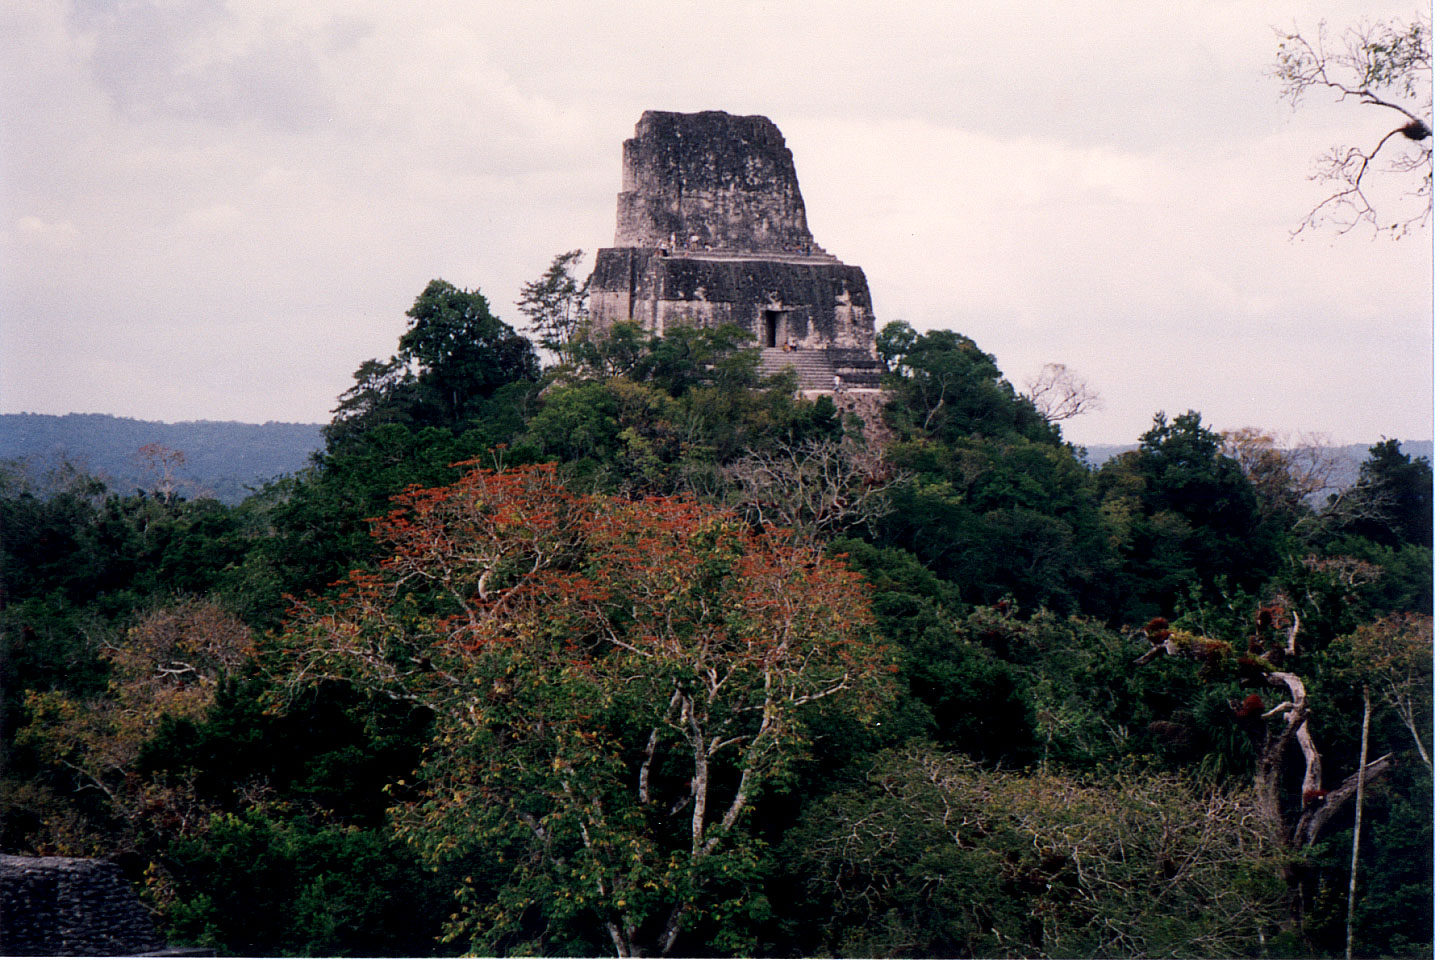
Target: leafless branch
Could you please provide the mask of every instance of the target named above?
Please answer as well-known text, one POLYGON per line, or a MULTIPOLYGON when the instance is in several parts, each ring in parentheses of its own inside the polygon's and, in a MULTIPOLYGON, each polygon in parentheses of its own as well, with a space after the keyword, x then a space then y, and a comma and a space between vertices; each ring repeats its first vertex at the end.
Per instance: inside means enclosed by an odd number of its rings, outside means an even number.
POLYGON ((1313 42, 1297 31, 1279 32, 1280 47, 1272 74, 1282 83, 1282 97, 1297 108, 1307 92, 1327 90, 1340 102, 1351 100, 1396 114, 1398 125, 1380 135, 1371 147, 1336 146, 1320 156, 1310 179, 1327 185, 1330 192, 1303 217, 1292 237, 1331 222, 1342 235, 1363 224, 1397 238, 1428 225, 1432 212, 1433 148, 1431 121, 1431 20, 1420 16, 1414 21, 1356 25, 1345 30, 1338 39, 1327 36, 1323 22, 1317 29, 1313 42), (1404 177, 1410 185, 1402 194, 1408 200, 1402 213, 1381 215, 1369 191, 1377 175, 1394 174, 1404 177))
POLYGON ((1027 381, 1024 395, 1048 423, 1055 423, 1104 408, 1100 397, 1077 373, 1061 363, 1046 363, 1034 377, 1027 381))
POLYGON ((1332 451, 1335 445, 1327 436, 1311 433, 1293 437, 1252 427, 1222 431, 1222 453, 1237 463, 1255 490, 1261 511, 1266 517, 1290 516, 1300 523, 1306 503, 1316 507, 1326 495, 1339 492, 1343 459, 1332 451))
POLYGON ((906 477, 883 460, 880 455, 853 441, 822 439, 793 444, 782 443, 764 451, 749 450, 744 457, 723 470, 741 512, 755 524, 767 524, 794 532, 798 540, 813 544, 855 527, 869 527, 890 511, 889 492, 906 477))

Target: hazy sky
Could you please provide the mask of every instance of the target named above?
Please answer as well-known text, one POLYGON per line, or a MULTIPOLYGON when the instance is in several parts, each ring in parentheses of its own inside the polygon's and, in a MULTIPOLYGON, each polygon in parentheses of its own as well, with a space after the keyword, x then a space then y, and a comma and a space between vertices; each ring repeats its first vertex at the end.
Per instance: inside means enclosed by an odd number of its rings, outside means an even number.
POLYGON ((111 413, 142 418, 324 421, 361 360, 392 353, 411 302, 434 276, 485 292, 499 316, 515 322, 518 290, 562 250, 611 244, 622 145, 644 109, 767 114, 788 138, 816 241, 867 274, 878 319, 969 334, 1018 385, 1049 361, 1078 369, 1104 397, 1105 409, 1067 423, 1066 436, 1084 443, 1133 441, 1158 411, 1200 410, 1210 426, 1325 432, 1344 442, 1432 437, 1432 233, 1400 242, 1318 233, 1293 242, 1288 233, 1320 195, 1306 175, 1321 150, 1394 127, 1382 110, 1315 99, 1294 113, 1266 73, 1278 45, 1273 29, 1415 14, 1415 7, 1335 0, 980 2, 369 2, 354 0, 4 0, 0 27, 0 411, 111 413))

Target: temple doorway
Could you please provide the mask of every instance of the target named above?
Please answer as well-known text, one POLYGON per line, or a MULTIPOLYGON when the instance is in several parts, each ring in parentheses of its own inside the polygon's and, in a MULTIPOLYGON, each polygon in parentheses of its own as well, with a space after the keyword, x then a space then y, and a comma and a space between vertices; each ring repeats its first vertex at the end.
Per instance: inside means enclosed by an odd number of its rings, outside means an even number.
POLYGON ((781 339, 781 326, 783 319, 783 311, 775 310, 766 310, 764 313, 763 346, 770 348, 777 347, 781 339))

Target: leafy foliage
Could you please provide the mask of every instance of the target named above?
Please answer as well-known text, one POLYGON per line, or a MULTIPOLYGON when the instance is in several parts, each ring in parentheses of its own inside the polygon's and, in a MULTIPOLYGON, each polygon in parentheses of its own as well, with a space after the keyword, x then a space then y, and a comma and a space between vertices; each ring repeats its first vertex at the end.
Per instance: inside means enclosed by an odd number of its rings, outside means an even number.
POLYGON ((530 342, 491 314, 487 299, 478 291, 463 290, 439 279, 431 281, 407 313, 411 323, 400 338, 398 352, 387 361, 367 360, 355 372, 356 385, 341 397, 334 421, 325 429, 326 444, 333 452, 382 424, 397 424, 413 428, 440 427, 458 433, 484 412, 486 402, 507 384, 538 381, 539 364, 530 342))
POLYGON ((435 713, 437 729, 414 794, 396 812, 401 832, 433 863, 476 855, 490 865, 493 903, 466 882, 460 917, 449 931, 485 950, 518 943, 599 947, 586 933, 603 930, 623 956, 642 943, 666 953, 701 909, 730 925, 741 921, 747 902, 728 893, 730 878, 752 870, 759 851, 742 824, 760 792, 781 787, 804 744, 799 718, 814 705, 863 713, 884 693, 884 652, 867 635, 868 614, 855 578, 832 562, 693 503, 654 500, 641 503, 571 494, 556 483, 552 469, 528 468, 509 472, 472 471, 454 485, 406 493, 375 531, 389 555, 377 574, 352 574, 348 587, 333 602, 300 604, 271 655, 293 689, 324 678, 344 680, 422 705, 435 713))
POLYGON ((1355 533, 1380 545, 1396 548, 1406 545, 1429 546, 1433 543, 1433 471, 1428 461, 1423 458, 1416 460, 1401 452, 1397 440, 1387 439, 1370 447, 1370 457, 1361 466, 1360 478, 1356 486, 1332 498, 1331 508, 1338 515, 1341 533, 1355 533))
POLYGON ((1171 421, 1157 413, 1153 427, 1142 436, 1140 448, 1108 462, 1099 474, 1099 492, 1121 556, 1122 567, 1118 577, 1124 615, 1134 623, 1156 614, 1173 615, 1178 601, 1194 586, 1208 599, 1217 598, 1228 583, 1251 590, 1264 580, 1275 560, 1275 540, 1260 524, 1259 506, 1254 491, 1237 462, 1223 455, 1223 437, 1202 425, 1199 413, 1191 411, 1171 421))
POLYGON ((562 361, 571 359, 580 345, 580 335, 587 323, 587 290, 575 278, 573 270, 584 254, 582 250, 572 250, 557 255, 541 278, 524 285, 517 306, 530 321, 529 325, 538 345, 556 354, 562 361))
POLYGON ((982 353, 972 339, 950 331, 929 331, 920 335, 899 321, 888 324, 879 337, 879 348, 884 364, 894 375, 895 401, 891 409, 894 424, 905 433, 919 432, 928 437, 952 442, 961 437, 978 435, 1055 442, 1058 435, 1042 415, 1004 380, 992 356, 982 353))
POLYGON ((1208 788, 1184 776, 1131 769, 1114 776, 1086 778, 1054 773, 995 773, 922 745, 879 755, 862 783, 817 803, 795 840, 793 854, 802 860, 825 935, 820 945, 845 956, 1060 956, 1263 955, 1265 931, 1279 922, 1280 885, 1264 854, 1264 836, 1252 820, 1244 792, 1208 788))
POLYGON ((1061 437, 1056 412, 1018 394, 968 337, 889 324, 877 340, 891 395, 884 438, 841 417, 830 398, 797 398, 793 375, 764 379, 745 331, 673 325, 662 338, 623 323, 591 337, 570 336, 581 294, 563 254, 530 295, 561 356, 542 378, 530 344, 491 314, 483 296, 436 281, 418 298, 394 357, 362 364, 313 463, 232 507, 169 489, 122 497, 76 469, 0 473, 5 708, 0 837, 7 851, 113 855, 143 888, 175 938, 228 952, 427 955, 461 948, 506 953, 1210 955, 1339 953, 1362 700, 1374 701, 1357 942, 1373 953, 1424 953, 1432 873, 1426 837, 1432 785, 1430 464, 1378 443, 1356 486, 1325 499, 1325 465, 1259 431, 1212 432, 1196 413, 1157 419, 1138 449, 1092 471, 1061 437))

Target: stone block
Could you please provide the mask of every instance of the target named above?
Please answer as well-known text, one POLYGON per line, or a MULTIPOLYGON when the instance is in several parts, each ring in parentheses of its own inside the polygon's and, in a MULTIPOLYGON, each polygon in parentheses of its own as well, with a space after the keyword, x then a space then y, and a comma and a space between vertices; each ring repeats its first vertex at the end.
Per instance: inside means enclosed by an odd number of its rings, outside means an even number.
POLYGON ((599 250, 589 282, 591 323, 600 332, 617 322, 633 322, 657 336, 678 324, 713 326, 732 323, 751 333, 758 347, 799 351, 847 351, 845 358, 816 355, 808 365, 807 380, 817 380, 823 367, 832 383, 859 389, 878 389, 880 372, 874 354, 874 314, 864 270, 841 262, 816 245, 809 230, 792 155, 776 125, 763 116, 734 116, 717 110, 691 114, 646 111, 623 149, 622 191, 618 198, 615 247, 599 250))
POLYGON ((94 859, 0 855, 0 954, 15 956, 102 956, 135 955, 164 949, 164 942, 158 937, 150 914, 115 864, 94 859))

